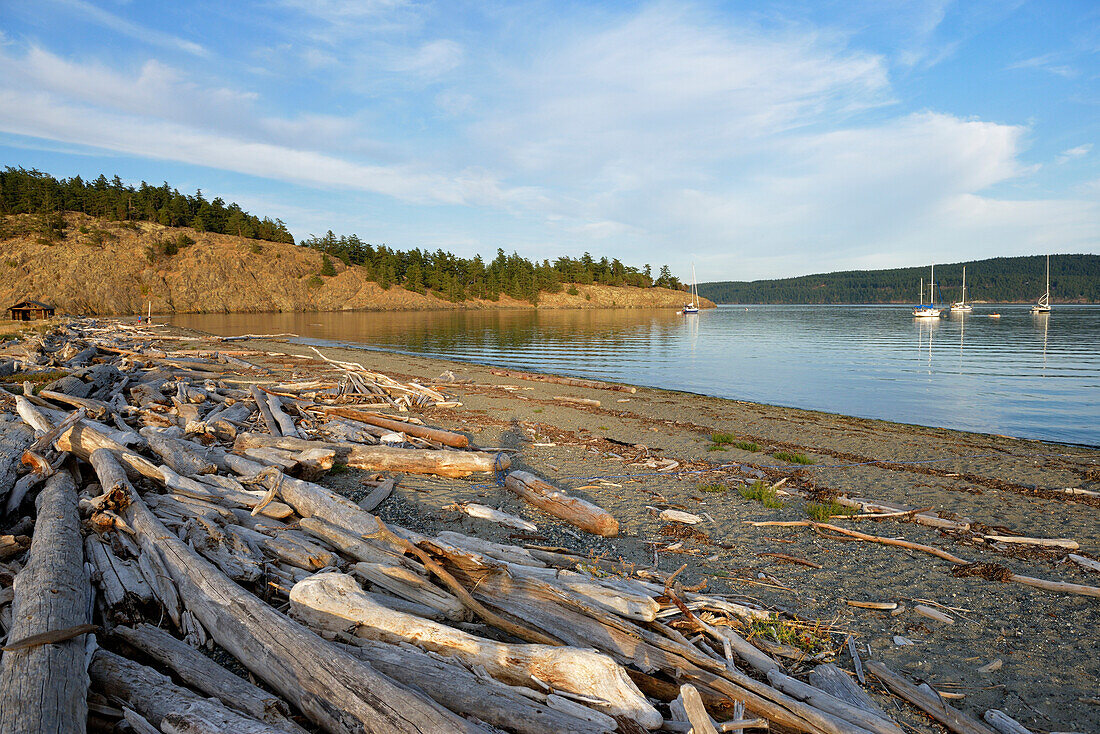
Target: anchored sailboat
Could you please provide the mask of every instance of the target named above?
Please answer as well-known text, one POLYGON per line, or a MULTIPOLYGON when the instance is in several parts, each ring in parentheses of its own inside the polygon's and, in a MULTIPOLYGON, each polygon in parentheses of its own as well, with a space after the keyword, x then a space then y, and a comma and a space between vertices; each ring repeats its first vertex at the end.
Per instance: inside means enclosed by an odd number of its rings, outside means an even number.
POLYGON ((918 307, 914 309, 913 314, 914 318, 932 318, 941 316, 941 310, 934 306, 935 297, 934 274, 934 264, 932 264, 930 284, 930 303, 926 306, 923 302, 923 278, 921 279, 920 294, 920 301, 918 307))
POLYGON ((966 283, 965 278, 966 270, 964 265, 963 267, 962 282, 962 296, 960 301, 951 304, 950 309, 952 313, 958 312, 967 313, 973 311, 973 307, 969 304, 966 303, 966 283))
POLYGON ((691 287, 691 294, 692 298, 689 304, 685 305, 681 313, 686 314, 694 314, 699 313, 697 286, 697 282, 694 265, 692 263, 692 269, 693 279, 691 287))
POLYGON ((1031 309, 1032 314, 1051 313, 1050 298, 1049 265, 1049 255, 1046 256, 1046 289, 1044 294, 1040 296, 1036 304, 1031 309))

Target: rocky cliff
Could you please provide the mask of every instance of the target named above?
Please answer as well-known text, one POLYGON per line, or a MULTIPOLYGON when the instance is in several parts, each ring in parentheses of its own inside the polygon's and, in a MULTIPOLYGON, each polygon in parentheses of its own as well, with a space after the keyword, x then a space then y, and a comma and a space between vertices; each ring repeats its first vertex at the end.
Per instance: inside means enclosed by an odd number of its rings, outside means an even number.
MULTIPOLYGON (((62 238, 53 242, 34 231, 26 217, 9 217, 0 232, 0 303, 4 307, 23 299, 35 299, 54 305, 60 313, 93 315, 143 313, 150 303, 154 313, 175 313, 502 308, 532 308, 530 304, 503 296, 495 302, 472 299, 457 304, 395 286, 385 289, 366 278, 362 269, 335 262, 335 276, 321 276, 322 254, 309 248, 162 226, 147 222, 108 222, 72 213, 66 215, 67 228, 62 238), (194 242, 176 250, 181 234, 194 242)), ((538 308, 678 308, 687 300, 683 292, 664 289, 577 285, 577 295, 542 293, 538 308)))

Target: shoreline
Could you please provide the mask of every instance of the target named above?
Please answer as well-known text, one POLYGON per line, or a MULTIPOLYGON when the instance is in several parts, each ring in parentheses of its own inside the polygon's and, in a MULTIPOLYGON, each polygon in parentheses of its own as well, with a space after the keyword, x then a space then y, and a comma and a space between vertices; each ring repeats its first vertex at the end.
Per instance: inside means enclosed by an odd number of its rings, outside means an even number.
MULTIPOLYGON (((805 521, 807 502, 798 496, 781 497, 782 507, 769 508, 739 495, 735 482, 762 476, 797 492, 837 493, 918 508, 949 518, 968 517, 979 533, 1075 538, 1086 556, 1100 557, 1095 529, 1100 500, 1060 495, 1049 490, 1072 486, 1100 491, 1100 455, 1084 448, 758 404, 640 386, 634 394, 494 376, 492 366, 377 350, 321 347, 326 357, 353 361, 398 378, 432 379, 449 370, 462 382, 449 386, 464 406, 426 411, 428 424, 466 433, 475 444, 516 450, 514 464, 610 511, 624 528, 619 539, 575 538, 567 529, 485 479, 470 481, 408 478, 379 513, 426 533, 452 529, 508 544, 508 531, 447 509, 453 502, 478 501, 536 522, 546 543, 643 565, 654 563, 667 572, 686 562, 685 583, 707 582, 711 591, 730 593, 813 619, 832 619, 893 669, 930 682, 937 690, 967 694, 954 704, 975 714, 984 708, 1000 708, 1029 726, 1051 730, 1100 729, 1100 707, 1081 701, 1095 694, 1087 683, 1100 677, 1100 663, 1087 651, 1095 644, 1100 612, 1096 600, 950 574, 951 564, 899 549, 821 539, 806 529, 753 528, 745 521, 805 521), (647 506, 706 513, 710 520, 685 534, 657 519, 647 506), (710 452, 709 433, 722 430, 759 445, 757 453, 732 447, 710 452), (946 625, 913 614, 917 599, 953 609, 954 624, 946 625), (848 606, 847 600, 892 600, 910 609, 900 615, 848 606), (774 459, 779 451, 804 454, 817 463, 805 467, 774 459), (824 567, 819 570, 785 562, 777 556, 795 556, 824 567), (601 401, 598 407, 555 400, 555 395, 601 401), (1003 662, 996 673, 977 670, 999 658, 1003 662), (931 445, 937 446, 937 464, 924 463, 931 445), (726 484, 725 492, 701 489, 709 484, 726 484), (894 635, 916 644, 896 646, 894 635)), ((975 544, 974 535, 885 520, 852 526, 875 535, 900 536, 1024 574, 1082 584, 1097 584, 1096 574, 1064 562, 1064 552, 975 544)), ((257 350, 314 357, 307 347, 287 340, 243 342, 257 350)), ((922 731, 933 731, 918 717, 906 722, 922 731)), ((846 653, 836 663, 850 668, 846 653)))

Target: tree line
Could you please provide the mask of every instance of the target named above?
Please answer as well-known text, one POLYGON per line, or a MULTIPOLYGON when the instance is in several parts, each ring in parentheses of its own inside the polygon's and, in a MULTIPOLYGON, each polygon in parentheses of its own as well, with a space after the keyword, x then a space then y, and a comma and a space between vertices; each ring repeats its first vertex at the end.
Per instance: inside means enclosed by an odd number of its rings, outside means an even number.
MULTIPOLYGON (((398 250, 369 244, 354 234, 337 237, 331 230, 322 237, 311 236, 298 244, 324 252, 325 260, 320 275, 335 275, 334 259, 365 269, 367 277, 387 289, 395 284, 418 293, 430 292, 456 303, 471 297, 495 301, 501 294, 535 303, 542 292, 558 293, 568 286, 570 294, 578 294, 574 284, 647 287, 682 288, 680 280, 663 264, 655 277, 648 263, 640 269, 606 257, 595 260, 588 252, 579 258, 561 257, 534 262, 499 248, 495 258, 487 263, 480 255, 467 259, 442 250, 398 250)), ((117 175, 110 179, 102 174, 90 182, 78 176, 61 180, 38 170, 9 167, 0 170, 0 215, 37 214, 36 233, 49 242, 62 240, 66 225, 61 213, 71 210, 111 221, 152 221, 168 227, 189 227, 201 232, 236 235, 253 239, 295 244, 294 238, 280 219, 260 218, 219 197, 208 201, 200 191, 188 196, 164 183, 160 186, 124 184, 117 175)), ((176 251, 175 243, 169 243, 168 256, 176 251)))
MULTIPOLYGON (((355 234, 338 237, 330 230, 325 236, 305 239, 300 244, 320 251, 349 265, 364 268, 367 276, 385 288, 395 284, 420 294, 430 291, 447 300, 458 302, 471 298, 497 301, 501 294, 537 304, 540 292, 559 293, 568 285, 570 295, 579 293, 574 284, 620 286, 681 288, 681 284, 666 265, 661 267, 655 279, 649 264, 640 269, 606 257, 596 260, 587 252, 579 258, 559 257, 554 260, 531 261, 516 254, 507 255, 499 248, 494 259, 486 263, 480 255, 469 258, 460 257, 440 249, 433 251, 414 249, 403 251, 366 243, 355 234)), ((330 259, 324 267, 332 269, 330 273, 322 269, 322 275, 336 273, 330 259)))
POLYGON ((79 176, 67 179, 58 179, 34 169, 6 167, 0 174, 0 215, 31 214, 42 216, 44 234, 56 233, 64 228, 59 215, 64 211, 74 211, 113 221, 149 221, 172 227, 189 227, 198 230, 275 242, 294 243, 294 238, 281 220, 252 216, 235 203, 226 204, 219 196, 208 201, 200 190, 193 195, 185 195, 165 183, 160 186, 152 186, 143 181, 139 187, 125 185, 117 175, 109 180, 102 174, 93 181, 85 181, 79 176))
MULTIPOLYGON (((923 277, 927 299, 930 271, 927 266, 884 270, 848 271, 780 279, 739 282, 734 281, 699 283, 699 294, 719 303, 806 304, 884 303, 916 303, 920 282, 923 277)), ((946 303, 961 298, 962 267, 966 267, 967 301, 1014 302, 1035 300, 1045 289, 1046 266, 1045 255, 997 258, 935 266, 936 303, 946 303)), ((1061 302, 1100 303, 1100 255, 1077 254, 1073 255, 1051 255, 1050 262, 1051 300, 1061 302)))

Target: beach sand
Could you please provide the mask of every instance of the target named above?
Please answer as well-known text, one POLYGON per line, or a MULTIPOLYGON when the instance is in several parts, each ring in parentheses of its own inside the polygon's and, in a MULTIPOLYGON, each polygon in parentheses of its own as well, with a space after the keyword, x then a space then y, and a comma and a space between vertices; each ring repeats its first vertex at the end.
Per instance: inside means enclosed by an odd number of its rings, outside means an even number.
MULTIPOLYGON (((645 388, 633 394, 544 383, 494 375, 490 367, 375 351, 325 348, 325 356, 356 362, 399 379, 432 380, 449 370, 460 383, 447 388, 463 406, 429 409, 420 416, 430 425, 466 432, 476 446, 511 449, 513 467, 528 470, 611 511, 621 525, 619 538, 599 538, 585 534, 525 504, 486 475, 457 480, 407 476, 378 511, 382 517, 428 532, 451 529, 506 543, 524 543, 511 530, 443 508, 455 502, 474 501, 518 515, 539 525, 537 544, 570 548, 669 572, 688 564, 678 578, 687 586, 705 581, 709 591, 738 595, 806 619, 830 623, 838 650, 850 632, 864 660, 875 659, 944 693, 965 694, 949 702, 979 718, 987 708, 1001 709, 1035 731, 1100 731, 1100 599, 974 577, 954 577, 952 563, 904 548, 826 538, 805 527, 751 527, 746 521, 806 520, 806 500, 781 496, 782 507, 770 508, 737 492, 737 480, 789 478, 784 488, 826 496, 839 493, 969 519, 978 535, 1003 533, 1077 540, 1081 556, 1100 558, 1100 499, 1063 496, 1048 490, 1069 487, 1100 490, 1100 450, 885 422, 645 388), (661 521, 652 509, 674 508, 709 517, 689 530, 661 521), (724 432, 758 445, 759 450, 713 449, 712 432, 724 432), (896 602, 906 610, 898 614, 848 606, 846 600, 896 602), (955 620, 950 625, 915 614, 914 605, 937 606, 955 620), (773 458, 778 450, 802 454, 816 462, 806 467, 773 458), (559 402, 555 395, 601 400, 600 407, 559 402), (816 570, 768 554, 793 556, 822 566, 816 570), (658 471, 666 459, 679 462, 671 471, 658 471), (913 642, 899 647, 894 636, 913 642)), ((975 532, 953 533, 898 520, 835 522, 871 534, 933 545, 972 561, 997 564, 1022 575, 1099 586, 1100 575, 1065 559, 1066 551, 1015 547, 1000 549, 975 539, 975 532)), ((925 717, 880 695, 879 700, 917 731, 940 731, 925 717)), ((247 342, 249 348, 315 357, 306 346, 280 340, 247 342)), ((326 483, 352 496, 362 493, 357 471, 327 477, 326 483)), ((851 658, 843 651, 836 662, 851 671, 851 658)), ((312 369, 300 359, 303 377, 312 369)))

